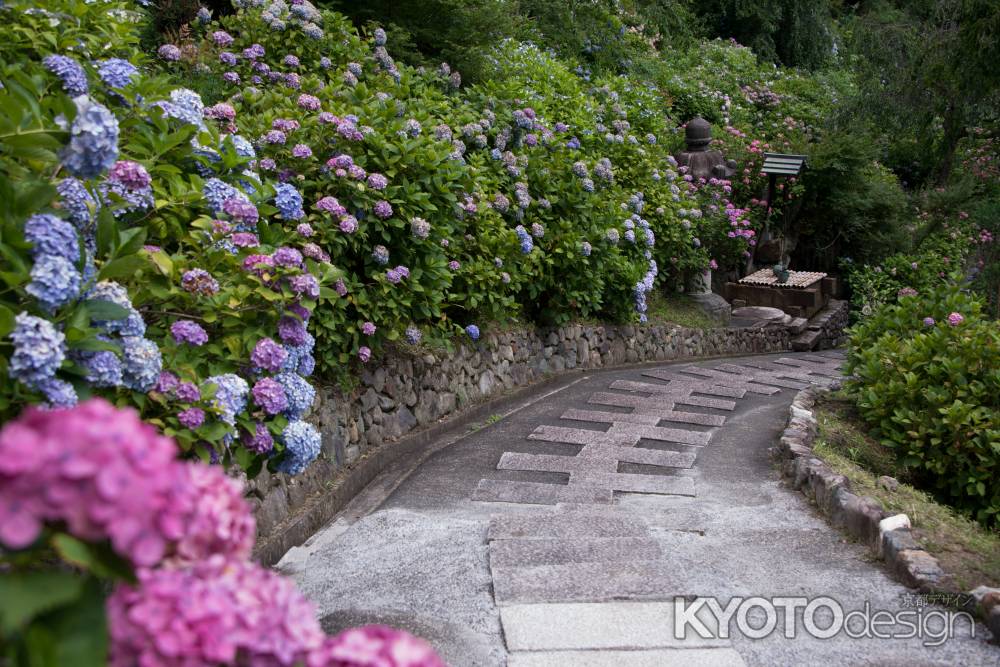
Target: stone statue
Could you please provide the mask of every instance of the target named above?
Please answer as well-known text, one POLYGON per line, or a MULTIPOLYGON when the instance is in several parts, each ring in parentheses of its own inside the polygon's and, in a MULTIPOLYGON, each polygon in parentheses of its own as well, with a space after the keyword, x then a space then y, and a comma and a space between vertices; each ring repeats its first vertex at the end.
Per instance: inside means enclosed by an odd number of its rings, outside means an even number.
POLYGON ((736 172, 737 165, 734 160, 726 160, 721 152, 717 150, 709 150, 711 139, 711 125, 701 117, 696 117, 688 122, 685 129, 686 150, 675 156, 679 166, 688 166, 688 173, 695 178, 714 178, 730 180, 736 172))

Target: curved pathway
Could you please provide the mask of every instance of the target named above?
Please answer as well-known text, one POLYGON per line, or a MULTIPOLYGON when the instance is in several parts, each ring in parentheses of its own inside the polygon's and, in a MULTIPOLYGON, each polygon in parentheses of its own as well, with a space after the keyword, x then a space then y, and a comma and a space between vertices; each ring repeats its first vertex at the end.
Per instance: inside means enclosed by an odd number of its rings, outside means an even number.
MULTIPOLYGON (((908 591, 870 563, 864 547, 849 543, 813 512, 802 497, 782 486, 767 454, 784 425, 795 390, 839 377, 839 352, 748 357, 590 373, 570 379, 428 456, 415 470, 387 469, 329 526, 278 563, 319 606, 327 631, 374 621, 396 625, 428 638, 453 666, 564 667, 706 665, 1000 665, 1000 651, 984 643, 987 630, 977 625, 975 639, 960 621, 957 637, 930 648, 927 639, 813 638, 804 631, 800 608, 791 640, 784 636, 784 618, 767 638, 751 639, 735 627, 727 637, 704 605, 696 616, 709 632, 698 633, 693 622, 677 634, 678 598, 713 597, 724 607, 732 596, 834 598, 848 611, 866 607, 896 613, 906 608, 908 591)), ((749 614, 750 627, 760 627, 768 620, 759 607, 749 614)))

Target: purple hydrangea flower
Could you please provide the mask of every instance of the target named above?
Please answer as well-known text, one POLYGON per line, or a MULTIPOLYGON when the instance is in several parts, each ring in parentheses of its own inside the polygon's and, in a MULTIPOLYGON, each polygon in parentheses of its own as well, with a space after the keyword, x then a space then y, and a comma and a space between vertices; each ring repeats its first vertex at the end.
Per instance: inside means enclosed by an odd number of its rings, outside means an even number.
POLYGON ((448 264, 448 268, 453 271, 455 271, 459 270, 461 266, 460 264, 461 263, 456 260, 451 260, 448 264))
POLYGON ((367 185, 373 189, 380 191, 385 189, 388 185, 388 179, 383 175, 379 173, 370 173, 367 178, 367 185))
POLYGON ((296 226, 296 232, 300 235, 307 238, 313 236, 314 232, 313 228, 307 223, 301 223, 296 226))
POLYGON ((274 260, 277 265, 287 267, 298 267, 302 265, 303 258, 301 253, 297 250, 290 247, 284 246, 277 249, 272 255, 274 260))
POLYGON ((179 378, 174 374, 163 370, 159 375, 155 386, 155 390, 161 393, 172 393, 179 385, 179 378))
POLYGON ((288 355, 287 351, 281 345, 270 338, 264 338, 257 342, 251 356, 251 362, 255 367, 269 372, 276 373, 280 371, 288 355))
POLYGON ((177 387, 175 393, 176 396, 179 401, 187 403, 193 403, 199 401, 201 398, 201 392, 198 386, 190 382, 182 382, 177 387))
POLYGON ((387 219, 392 216, 393 210, 389 202, 384 200, 381 200, 375 204, 374 209, 375 215, 382 219, 387 219))
POLYGON ((298 296, 316 300, 319 296, 319 286, 316 278, 310 274, 294 275, 289 281, 292 291, 298 296))
POLYGON ((200 346, 208 341, 208 336, 206 331, 196 322, 189 320, 178 320, 171 325, 171 334, 176 343, 185 343, 196 346, 200 346))
POLYGON ((480 336, 480 331, 477 325, 471 324, 465 327, 465 331, 469 336, 473 340, 478 340, 480 336))
POLYGON ((162 60, 169 62, 175 62, 180 60, 181 54, 180 48, 172 44, 163 44, 158 48, 157 53, 162 60))
POLYGON ((273 438, 266 426, 258 422, 255 426, 255 433, 251 434, 248 430, 244 432, 241 439, 244 445, 249 451, 260 454, 267 453, 273 449, 273 438))
POLYGON ((361 346, 358 352, 358 356, 362 363, 366 363, 370 360, 371 356, 371 349, 366 346, 361 346))
POLYGON ((361 331, 364 335, 369 336, 373 335, 375 333, 377 328, 375 324, 369 321, 365 321, 361 327, 361 331))
POLYGON ((293 147, 292 152, 292 156, 299 159, 304 159, 309 158, 313 156, 313 151, 308 145, 304 144, 298 144, 293 147))
POLYGON ((279 336, 284 343, 296 346, 301 345, 306 342, 307 336, 306 324, 298 318, 286 315, 280 318, 278 325, 278 332, 279 336))
POLYGON ((372 256, 376 262, 381 265, 386 265, 389 260, 389 251, 384 245, 378 245, 373 249, 372 256))
POLYGON ((409 326, 405 331, 405 335, 406 339, 409 343, 414 345, 419 344, 422 338, 422 333, 418 328, 414 326, 409 326))
POLYGON ((193 430, 201 426, 205 420, 205 411, 196 407, 192 407, 182 411, 177 415, 180 423, 186 428, 193 430))
POLYGON ((353 216, 346 216, 339 222, 339 228, 342 232, 350 234, 357 230, 358 224, 356 218, 353 216))
MULTIPOLYGON (((232 45, 234 41, 234 38, 226 32, 221 30, 218 30, 211 33, 211 38, 215 45, 225 48, 232 45)), ((260 54, 263 55, 263 50, 260 54)))
POLYGON ((957 326, 963 322, 965 318, 961 314, 957 312, 953 312, 948 315, 947 320, 950 326, 957 326))
POLYGON ((284 389, 280 383, 271 378, 262 378, 256 382, 252 390, 254 402, 264 410, 268 415, 275 415, 285 411, 288 407, 288 399, 285 393, 284 389))
POLYGON ((304 93, 298 96, 297 103, 301 109, 309 111, 318 111, 321 107, 321 101, 315 96, 304 93))

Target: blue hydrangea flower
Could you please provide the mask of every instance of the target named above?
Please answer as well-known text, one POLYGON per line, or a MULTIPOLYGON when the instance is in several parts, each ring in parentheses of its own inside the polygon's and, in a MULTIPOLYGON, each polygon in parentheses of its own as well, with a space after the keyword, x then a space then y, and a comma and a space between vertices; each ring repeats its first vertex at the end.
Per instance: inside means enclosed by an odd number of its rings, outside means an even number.
POLYGON ((72 58, 61 55, 50 55, 43 59, 43 63, 48 70, 58 76, 62 81, 64 91, 74 97, 84 95, 88 92, 89 88, 85 72, 79 63, 72 58))
POLYGON ((9 377, 35 388, 42 382, 53 377, 66 357, 65 346, 65 336, 48 320, 22 312, 15 317, 15 327, 9 336, 14 346, 14 350, 9 360, 8 373, 9 377))
POLYGON ((31 280, 25 288, 26 292, 37 299, 44 308, 50 312, 72 301, 79 295, 81 286, 81 275, 70 261, 57 255, 42 255, 36 259, 35 263, 30 272, 31 280))
POLYGON ((71 352, 70 357, 84 369, 86 379, 89 384, 98 387, 114 387, 121 386, 123 379, 124 367, 121 360, 114 352, 103 350, 94 352, 76 350, 71 352))
POLYGON ((406 339, 409 343, 414 345, 419 344, 422 338, 422 333, 416 326, 411 326, 406 329, 405 334, 406 339))
POLYGON ((125 288, 116 282, 110 281, 102 281, 97 283, 87 296, 88 299, 108 301, 126 309, 129 313, 125 318, 116 320, 93 320, 92 325, 108 333, 117 333, 123 336, 136 337, 144 335, 145 331, 145 324, 140 313, 133 306, 125 288))
POLYGON ((204 117, 204 104, 200 96, 195 92, 185 88, 178 88, 170 92, 170 103, 161 103, 167 116, 177 119, 189 124, 195 125, 203 129, 205 128, 204 117))
POLYGON ((302 206, 303 201, 301 195, 294 186, 286 183, 281 183, 276 186, 276 193, 274 201, 276 206, 279 210, 280 217, 285 220, 297 220, 305 216, 302 206))
POLYGON ((162 357, 159 349, 154 342, 140 336, 127 336, 122 338, 122 349, 124 358, 123 379, 123 385, 136 391, 147 392, 153 389, 162 369, 162 357))
POLYGON ((56 216, 49 214, 37 214, 30 217, 25 223, 24 232, 26 240, 34 245, 30 253, 36 258, 47 255, 60 257, 72 263, 78 262, 80 256, 80 252, 77 232, 71 224, 56 216))
POLYGON ((127 60, 116 58, 104 60, 98 62, 98 73, 103 82, 109 87, 115 89, 124 88, 130 85, 138 74, 139 70, 127 60))
POLYGON ((312 425, 300 420, 290 421, 282 432, 281 439, 285 447, 285 453, 283 459, 277 466, 277 470, 292 475, 300 474, 319 455, 321 443, 321 437, 319 433, 312 425))
POLYGON ((119 125, 116 118, 107 108, 86 97, 81 96, 74 99, 77 110, 77 115, 72 124, 70 131, 70 142, 62 151, 63 164, 72 175, 86 179, 97 177, 112 166, 118 158, 119 125))
POLYGON ((76 405, 78 401, 78 397, 74 387, 70 383, 60 379, 54 378, 49 378, 41 383, 38 388, 44 393, 48 402, 48 407, 55 409, 63 409, 72 407, 76 405))
POLYGON ((204 182, 202 192, 205 199, 210 210, 213 214, 218 214, 222 212, 225 201, 234 198, 244 200, 247 198, 241 192, 234 187, 217 178, 210 178, 204 182))
POLYGON ((592 252, 592 247, 590 243, 584 240, 581 245, 581 254, 586 257, 590 256, 592 252))
POLYGON ((253 146, 250 141, 239 135, 231 135, 231 137, 236 154, 242 157, 253 158, 257 157, 253 146))
POLYGON ((471 324, 465 327, 465 331, 469 337, 473 340, 478 340, 480 336, 480 331, 477 325, 471 324))
POLYGON ((90 229, 93 218, 92 211, 97 211, 99 205, 81 181, 75 178, 65 178, 57 186, 57 190, 61 198, 60 202, 70 221, 81 231, 90 229))
POLYGON ((534 246, 532 237, 524 227, 523 225, 519 225, 514 229, 519 239, 521 248, 523 254, 528 254, 532 251, 534 246))
POLYGON ((215 406, 220 412, 220 419, 229 424, 235 424, 235 416, 244 410, 246 406, 249 387, 245 380, 234 374, 224 374, 207 378, 205 382, 216 385, 216 391, 213 399, 215 406))
POLYGON ((276 375, 274 379, 281 384, 288 399, 288 407, 285 413, 290 419, 300 419, 311 407, 315 398, 315 390, 309 382, 296 373, 285 372, 276 375))

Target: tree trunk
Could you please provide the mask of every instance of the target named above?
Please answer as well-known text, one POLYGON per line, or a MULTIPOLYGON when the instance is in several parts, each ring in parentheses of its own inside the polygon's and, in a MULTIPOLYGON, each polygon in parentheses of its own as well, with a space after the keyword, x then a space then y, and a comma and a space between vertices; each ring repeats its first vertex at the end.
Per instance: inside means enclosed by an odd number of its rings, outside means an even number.
POLYGON ((942 152, 936 168, 935 184, 942 187, 947 181, 953 168, 955 156, 960 140, 966 136, 966 130, 960 113, 951 102, 946 109, 943 126, 944 134, 942 152))

